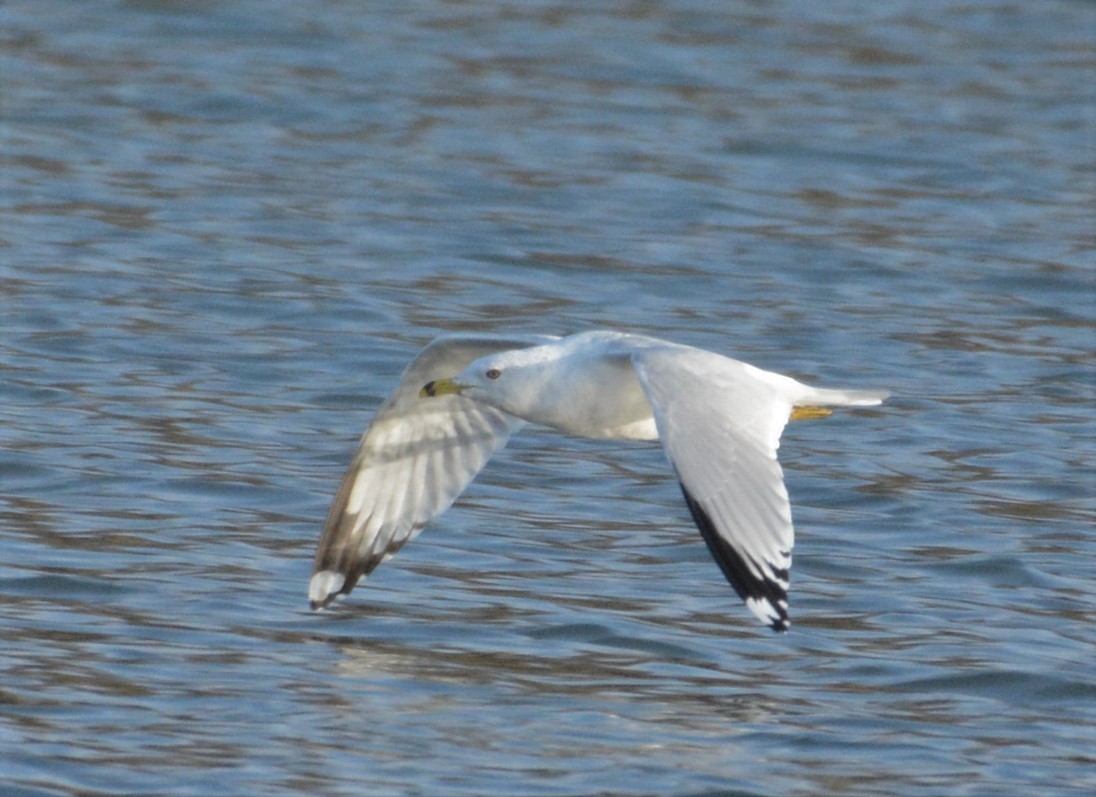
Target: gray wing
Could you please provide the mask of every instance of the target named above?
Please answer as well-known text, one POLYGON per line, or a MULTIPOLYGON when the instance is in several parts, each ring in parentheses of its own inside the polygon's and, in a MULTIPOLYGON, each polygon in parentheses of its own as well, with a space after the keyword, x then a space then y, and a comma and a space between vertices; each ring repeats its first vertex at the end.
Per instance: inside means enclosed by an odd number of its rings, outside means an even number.
POLYGON ((486 336, 446 335, 430 343, 405 370, 396 389, 379 410, 366 432, 335 496, 318 544, 309 591, 311 607, 320 610, 340 595, 349 593, 358 581, 417 534, 426 523, 449 507, 489 459, 524 422, 499 410, 456 395, 420 399, 419 390, 429 381, 456 375, 476 359, 496 352, 542 344, 558 339, 550 336, 486 336))
POLYGON ((640 381, 653 408, 657 428, 666 453, 676 471, 690 511, 716 562, 750 611, 776 631, 788 628, 788 588, 794 534, 789 500, 776 454, 780 435, 792 411, 791 387, 794 381, 712 353, 684 347, 658 347, 639 351, 632 355, 640 381))

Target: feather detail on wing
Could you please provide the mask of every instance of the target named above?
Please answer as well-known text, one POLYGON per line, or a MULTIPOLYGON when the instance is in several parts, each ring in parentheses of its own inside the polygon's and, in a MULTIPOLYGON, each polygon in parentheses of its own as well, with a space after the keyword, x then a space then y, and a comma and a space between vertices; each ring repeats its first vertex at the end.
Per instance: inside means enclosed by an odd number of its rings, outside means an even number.
POLYGON ((502 337, 449 335, 436 339, 409 365, 392 395, 382 406, 362 438, 352 462, 334 498, 317 549, 308 595, 313 609, 323 608, 336 597, 350 592, 358 581, 414 537, 426 523, 449 507, 490 458, 524 422, 495 408, 455 395, 421 400, 419 391, 428 381, 453 376, 474 360, 495 352, 537 345, 556 339, 548 336, 502 337))
POLYGON ((788 629, 788 591, 794 534, 789 500, 776 454, 781 433, 794 405, 781 384, 768 380, 768 373, 724 357, 687 347, 667 346, 638 350, 633 357, 639 379, 651 403, 662 444, 680 480, 689 510, 720 569, 751 611, 776 631, 788 629))

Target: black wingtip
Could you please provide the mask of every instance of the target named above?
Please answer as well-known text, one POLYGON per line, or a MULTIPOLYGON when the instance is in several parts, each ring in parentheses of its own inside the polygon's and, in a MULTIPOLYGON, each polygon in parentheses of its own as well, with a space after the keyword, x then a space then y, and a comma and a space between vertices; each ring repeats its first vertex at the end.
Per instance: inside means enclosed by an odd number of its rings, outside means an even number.
POLYGON ((728 581, 742 600, 752 609, 752 604, 763 603, 769 615, 775 615, 768 625, 775 633, 785 633, 790 627, 787 590, 780 582, 788 583, 789 573, 786 568, 776 569, 766 563, 750 560, 721 536, 707 512, 681 483, 681 488, 692 517, 711 553, 728 581), (771 578, 757 575, 758 571, 763 573, 767 568, 771 574, 771 578))

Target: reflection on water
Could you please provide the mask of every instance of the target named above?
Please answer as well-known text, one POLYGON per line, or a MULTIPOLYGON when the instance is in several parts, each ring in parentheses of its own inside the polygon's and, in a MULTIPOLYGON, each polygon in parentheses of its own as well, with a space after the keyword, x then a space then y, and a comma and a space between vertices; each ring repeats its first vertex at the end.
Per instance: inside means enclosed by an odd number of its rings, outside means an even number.
POLYGON ((1091 67, 1096 11, 1088 4, 839 4, 700 5, 674 1, 592 8, 562 4, 185 4, 147 0, 106 5, 12 2, 0 9, 0 129, 0 597, 0 748, 4 794, 834 794, 1091 793, 1094 789, 1093 577, 1092 292, 1091 67), (334 611, 310 614, 304 592, 315 537, 356 438, 410 356, 439 330, 569 333, 600 326, 640 331, 720 351, 818 383, 891 388, 886 407, 788 428, 781 450, 798 527, 790 635, 775 637, 750 623, 697 537, 658 446, 581 441, 531 429, 513 441, 455 507, 334 611))

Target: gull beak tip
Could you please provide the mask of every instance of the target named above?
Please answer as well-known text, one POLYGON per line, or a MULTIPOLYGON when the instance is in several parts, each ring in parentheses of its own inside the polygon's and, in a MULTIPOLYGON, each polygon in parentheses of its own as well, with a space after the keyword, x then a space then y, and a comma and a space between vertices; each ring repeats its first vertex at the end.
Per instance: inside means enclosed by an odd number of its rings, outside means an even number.
POLYGON ((426 398, 446 395, 457 394, 461 392, 462 386, 451 379, 437 379, 427 383, 419 390, 419 398, 426 398))

